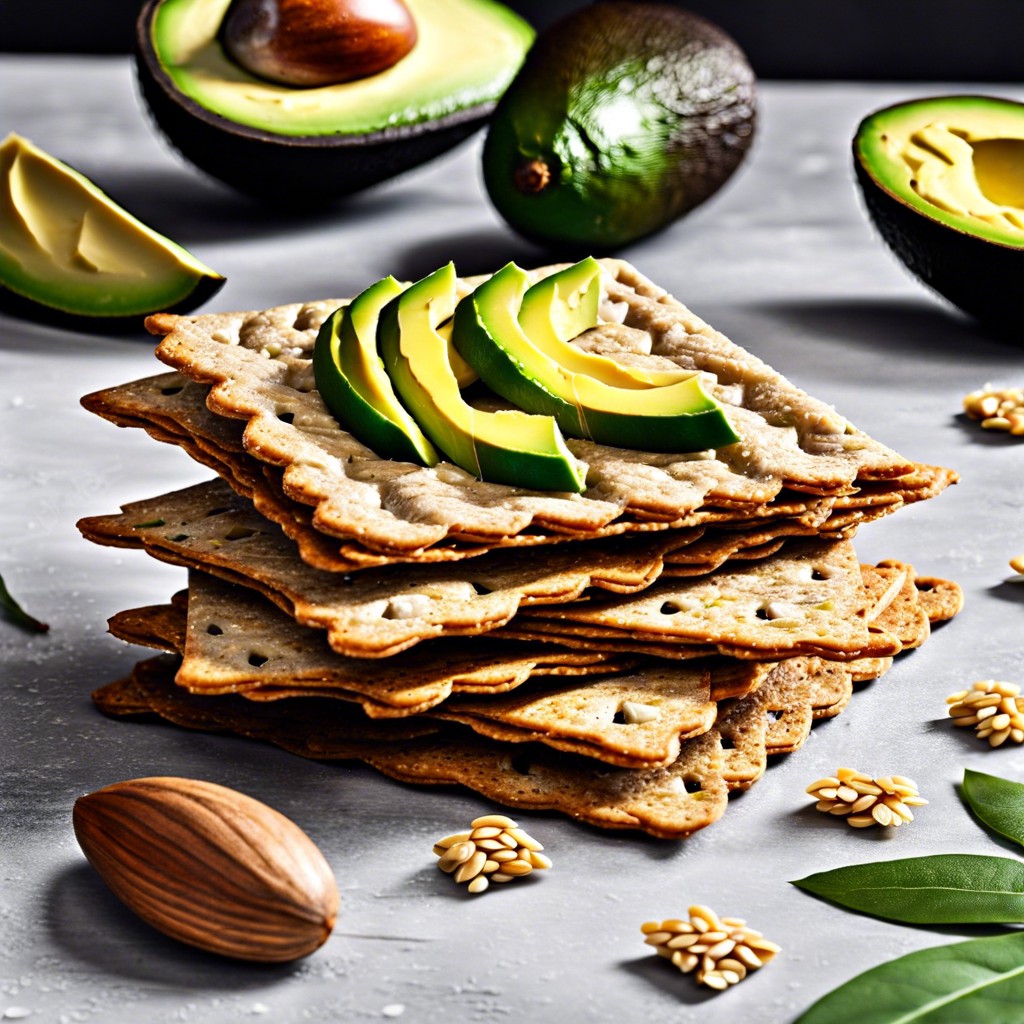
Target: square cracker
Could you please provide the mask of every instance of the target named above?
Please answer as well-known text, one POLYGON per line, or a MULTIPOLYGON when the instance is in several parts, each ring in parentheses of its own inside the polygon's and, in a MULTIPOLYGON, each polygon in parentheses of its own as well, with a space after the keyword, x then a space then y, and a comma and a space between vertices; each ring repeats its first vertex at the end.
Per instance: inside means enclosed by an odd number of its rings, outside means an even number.
POLYGON ((139 663, 130 677, 102 687, 92 695, 98 707, 107 714, 124 716, 155 715, 184 728, 233 733, 270 742, 303 756, 320 759, 362 760, 395 779, 416 784, 462 784, 505 806, 558 811, 580 821, 602 827, 642 830, 662 838, 683 838, 715 822, 726 810, 728 789, 720 774, 721 747, 714 730, 686 742, 679 757, 671 766, 647 771, 614 767, 528 743, 513 749, 451 726, 439 733, 442 724, 418 717, 385 723, 368 721, 355 709, 355 720, 344 703, 297 698, 267 715, 264 707, 234 696, 195 697, 174 684, 175 659, 163 656, 139 663))
MULTIPOLYGON (((379 458, 336 424, 316 392, 310 357, 317 328, 340 301, 330 300, 251 313, 150 317, 146 326, 162 337, 157 356, 193 380, 213 385, 207 403, 216 414, 245 421, 244 444, 250 455, 282 469, 285 494, 314 508, 314 527, 335 537, 359 537, 363 544, 416 551, 460 537, 494 543, 544 529, 570 538, 630 524, 691 525, 702 510, 745 510, 750 517, 787 491, 832 498, 853 493, 864 482, 898 481, 919 468, 850 425, 831 408, 805 394, 757 358, 732 343, 622 261, 604 261, 606 297, 626 310, 624 324, 601 323, 588 340, 610 351, 646 349, 657 365, 673 364, 702 373, 712 391, 726 406, 742 441, 713 453, 651 454, 569 440, 570 448, 589 466, 587 490, 581 495, 555 494, 484 483, 445 462, 432 469, 379 458)), ((557 268, 537 270, 538 277, 557 268)), ((461 284, 467 293, 475 282, 461 284)))

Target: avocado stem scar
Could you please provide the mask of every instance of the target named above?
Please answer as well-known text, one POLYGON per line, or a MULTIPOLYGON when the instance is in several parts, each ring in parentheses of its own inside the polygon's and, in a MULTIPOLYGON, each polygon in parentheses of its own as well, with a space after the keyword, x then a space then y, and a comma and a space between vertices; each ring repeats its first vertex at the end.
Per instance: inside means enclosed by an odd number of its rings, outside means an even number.
POLYGON ((552 176, 550 168, 546 162, 540 159, 535 158, 530 160, 521 162, 516 168, 514 174, 514 185, 522 193, 527 195, 540 193, 549 185, 552 176))

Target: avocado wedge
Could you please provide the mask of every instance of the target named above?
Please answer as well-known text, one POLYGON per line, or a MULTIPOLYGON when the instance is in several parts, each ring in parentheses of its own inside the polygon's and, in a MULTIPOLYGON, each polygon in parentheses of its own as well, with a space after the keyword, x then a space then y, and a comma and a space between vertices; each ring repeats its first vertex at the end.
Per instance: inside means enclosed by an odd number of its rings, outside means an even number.
POLYGON ((455 266, 450 263, 417 282, 387 304, 381 313, 378 330, 378 345, 385 368, 399 397, 433 443, 454 463, 483 480, 538 490, 581 492, 585 486, 585 467, 572 456, 553 418, 510 409, 492 412, 476 409, 464 400, 447 356, 447 341, 436 329, 455 312, 457 296, 455 266))
POLYGON ((437 451, 397 398, 376 349, 376 336, 380 312, 387 303, 403 291, 403 286, 390 276, 367 288, 349 304, 333 312, 321 327, 314 346, 313 367, 319 393, 334 417, 356 437, 381 456, 433 466, 439 461, 437 451))
POLYGON ((523 297, 518 316, 520 326, 532 344, 566 370, 586 375, 613 387, 643 388, 674 383, 692 375, 684 371, 653 371, 624 365, 616 361, 569 344, 571 340, 597 324, 601 293, 601 266, 592 256, 549 276, 530 286, 523 297))
POLYGON ((527 274, 511 262, 460 302, 455 315, 454 344, 490 388, 523 409, 553 416, 564 433, 614 446, 647 450, 688 452, 723 447, 739 440, 718 402, 704 392, 698 374, 690 374, 662 387, 622 388, 611 386, 586 374, 569 371, 534 345, 521 327, 518 316, 529 281, 527 274))
POLYGON ((153 230, 119 206, 86 177, 15 133, 0 143, 0 285, 10 293, 3 298, 10 307, 70 325, 136 326, 143 316, 157 312, 187 312, 210 298, 226 280, 171 240, 153 230))
POLYGON ((350 194, 394 176, 443 153, 482 127, 521 63, 535 35, 527 22, 495 0, 405 0, 417 28, 414 48, 392 67, 356 80, 315 87, 298 87, 263 80, 234 62, 223 46, 221 30, 232 0, 147 0, 137 18, 136 67, 142 95, 161 131, 189 162, 234 188, 274 206, 310 206, 350 194))
POLYGON ((914 275, 957 307, 998 330, 1019 335, 1019 274, 1024 260, 1024 103, 980 95, 948 95, 911 100, 873 112, 860 123, 853 141, 854 169, 869 215, 883 239, 914 275))

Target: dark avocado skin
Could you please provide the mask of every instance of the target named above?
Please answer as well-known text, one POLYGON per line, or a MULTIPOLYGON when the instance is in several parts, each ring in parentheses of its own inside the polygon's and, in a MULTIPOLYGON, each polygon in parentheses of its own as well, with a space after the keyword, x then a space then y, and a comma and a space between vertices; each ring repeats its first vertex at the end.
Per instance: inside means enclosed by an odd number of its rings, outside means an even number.
POLYGON ((276 207, 309 208, 349 195, 398 175, 445 152, 480 129, 493 110, 494 103, 483 104, 422 125, 408 126, 361 136, 278 136, 230 121, 203 108, 176 89, 154 53, 151 37, 152 19, 161 0, 148 0, 138 17, 136 35, 136 71, 142 95, 159 130, 187 161, 234 189, 276 207))
POLYGON ((891 250, 914 275, 933 291, 1008 340, 1024 345, 1024 333, 1020 320, 1020 283, 1024 260, 1024 251, 960 231, 941 223, 887 191, 871 174, 870 160, 862 151, 855 136, 853 147, 853 162, 858 183, 872 223, 891 250))
POLYGON ((489 127, 483 159, 485 185, 499 213, 521 234, 548 247, 575 252, 604 252, 661 229, 710 197, 732 175, 753 139, 756 112, 755 77, 741 50, 726 34, 708 21, 669 5, 614 1, 591 5, 569 15, 538 37, 516 79, 500 100, 489 127), (550 184, 535 194, 524 193, 516 182, 517 169, 536 159, 550 169, 550 184))

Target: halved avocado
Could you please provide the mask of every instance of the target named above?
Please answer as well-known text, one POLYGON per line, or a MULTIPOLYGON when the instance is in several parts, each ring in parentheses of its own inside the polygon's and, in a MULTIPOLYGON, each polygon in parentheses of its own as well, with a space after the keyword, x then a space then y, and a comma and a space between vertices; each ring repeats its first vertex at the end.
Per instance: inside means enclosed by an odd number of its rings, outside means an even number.
POLYGON ((376 335, 380 312, 387 303, 403 291, 403 286, 390 276, 369 287, 348 305, 337 309, 321 326, 314 346, 313 365, 318 391, 333 416, 356 437, 381 456, 433 466, 440 460, 436 450, 397 398, 376 348, 376 335))
POLYGON ((407 0, 419 36, 411 52, 391 68, 356 81, 311 88, 292 87, 262 80, 242 69, 226 55, 217 36, 231 0, 147 0, 137 22, 136 63, 142 93, 160 129, 189 161, 236 189, 277 205, 309 205, 352 193, 405 171, 447 150, 480 128, 514 75, 532 41, 534 31, 520 17, 494 0, 407 0))
POLYGON ((982 95, 951 95, 917 99, 878 110, 861 121, 853 142, 854 166, 869 214, 884 240, 913 274, 962 310, 997 329, 1020 331, 1019 289, 1024 253, 1024 103, 982 95))
POLYGON ((726 446, 739 440, 718 402, 704 392, 696 372, 663 387, 616 388, 585 374, 571 372, 540 350, 522 330, 518 317, 529 280, 527 274, 510 262, 460 302, 455 313, 454 344, 490 388, 524 410, 552 415, 565 434, 615 446, 653 451, 696 451, 726 446))
POLYGON ((654 371, 628 366, 568 343, 597 324, 601 295, 601 265, 591 256, 574 265, 552 274, 529 287, 522 299, 518 315, 519 325, 532 344, 566 370, 587 375, 614 387, 643 388, 674 383, 693 375, 684 371, 654 371))
POLYGON ((457 292, 454 264, 449 264, 411 286, 382 309, 378 329, 378 346, 386 369, 401 400, 434 444, 453 462, 483 480, 532 489, 579 492, 585 487, 585 468, 568 450, 553 417, 512 410, 489 412, 473 408, 463 398, 447 356, 447 343, 436 328, 455 312, 457 292))
POLYGON ((226 280, 181 247, 130 215, 83 175, 14 133, 0 143, 0 285, 11 293, 7 306, 76 326, 84 322, 107 326, 140 324, 143 316, 157 312, 187 312, 209 299, 226 280))

